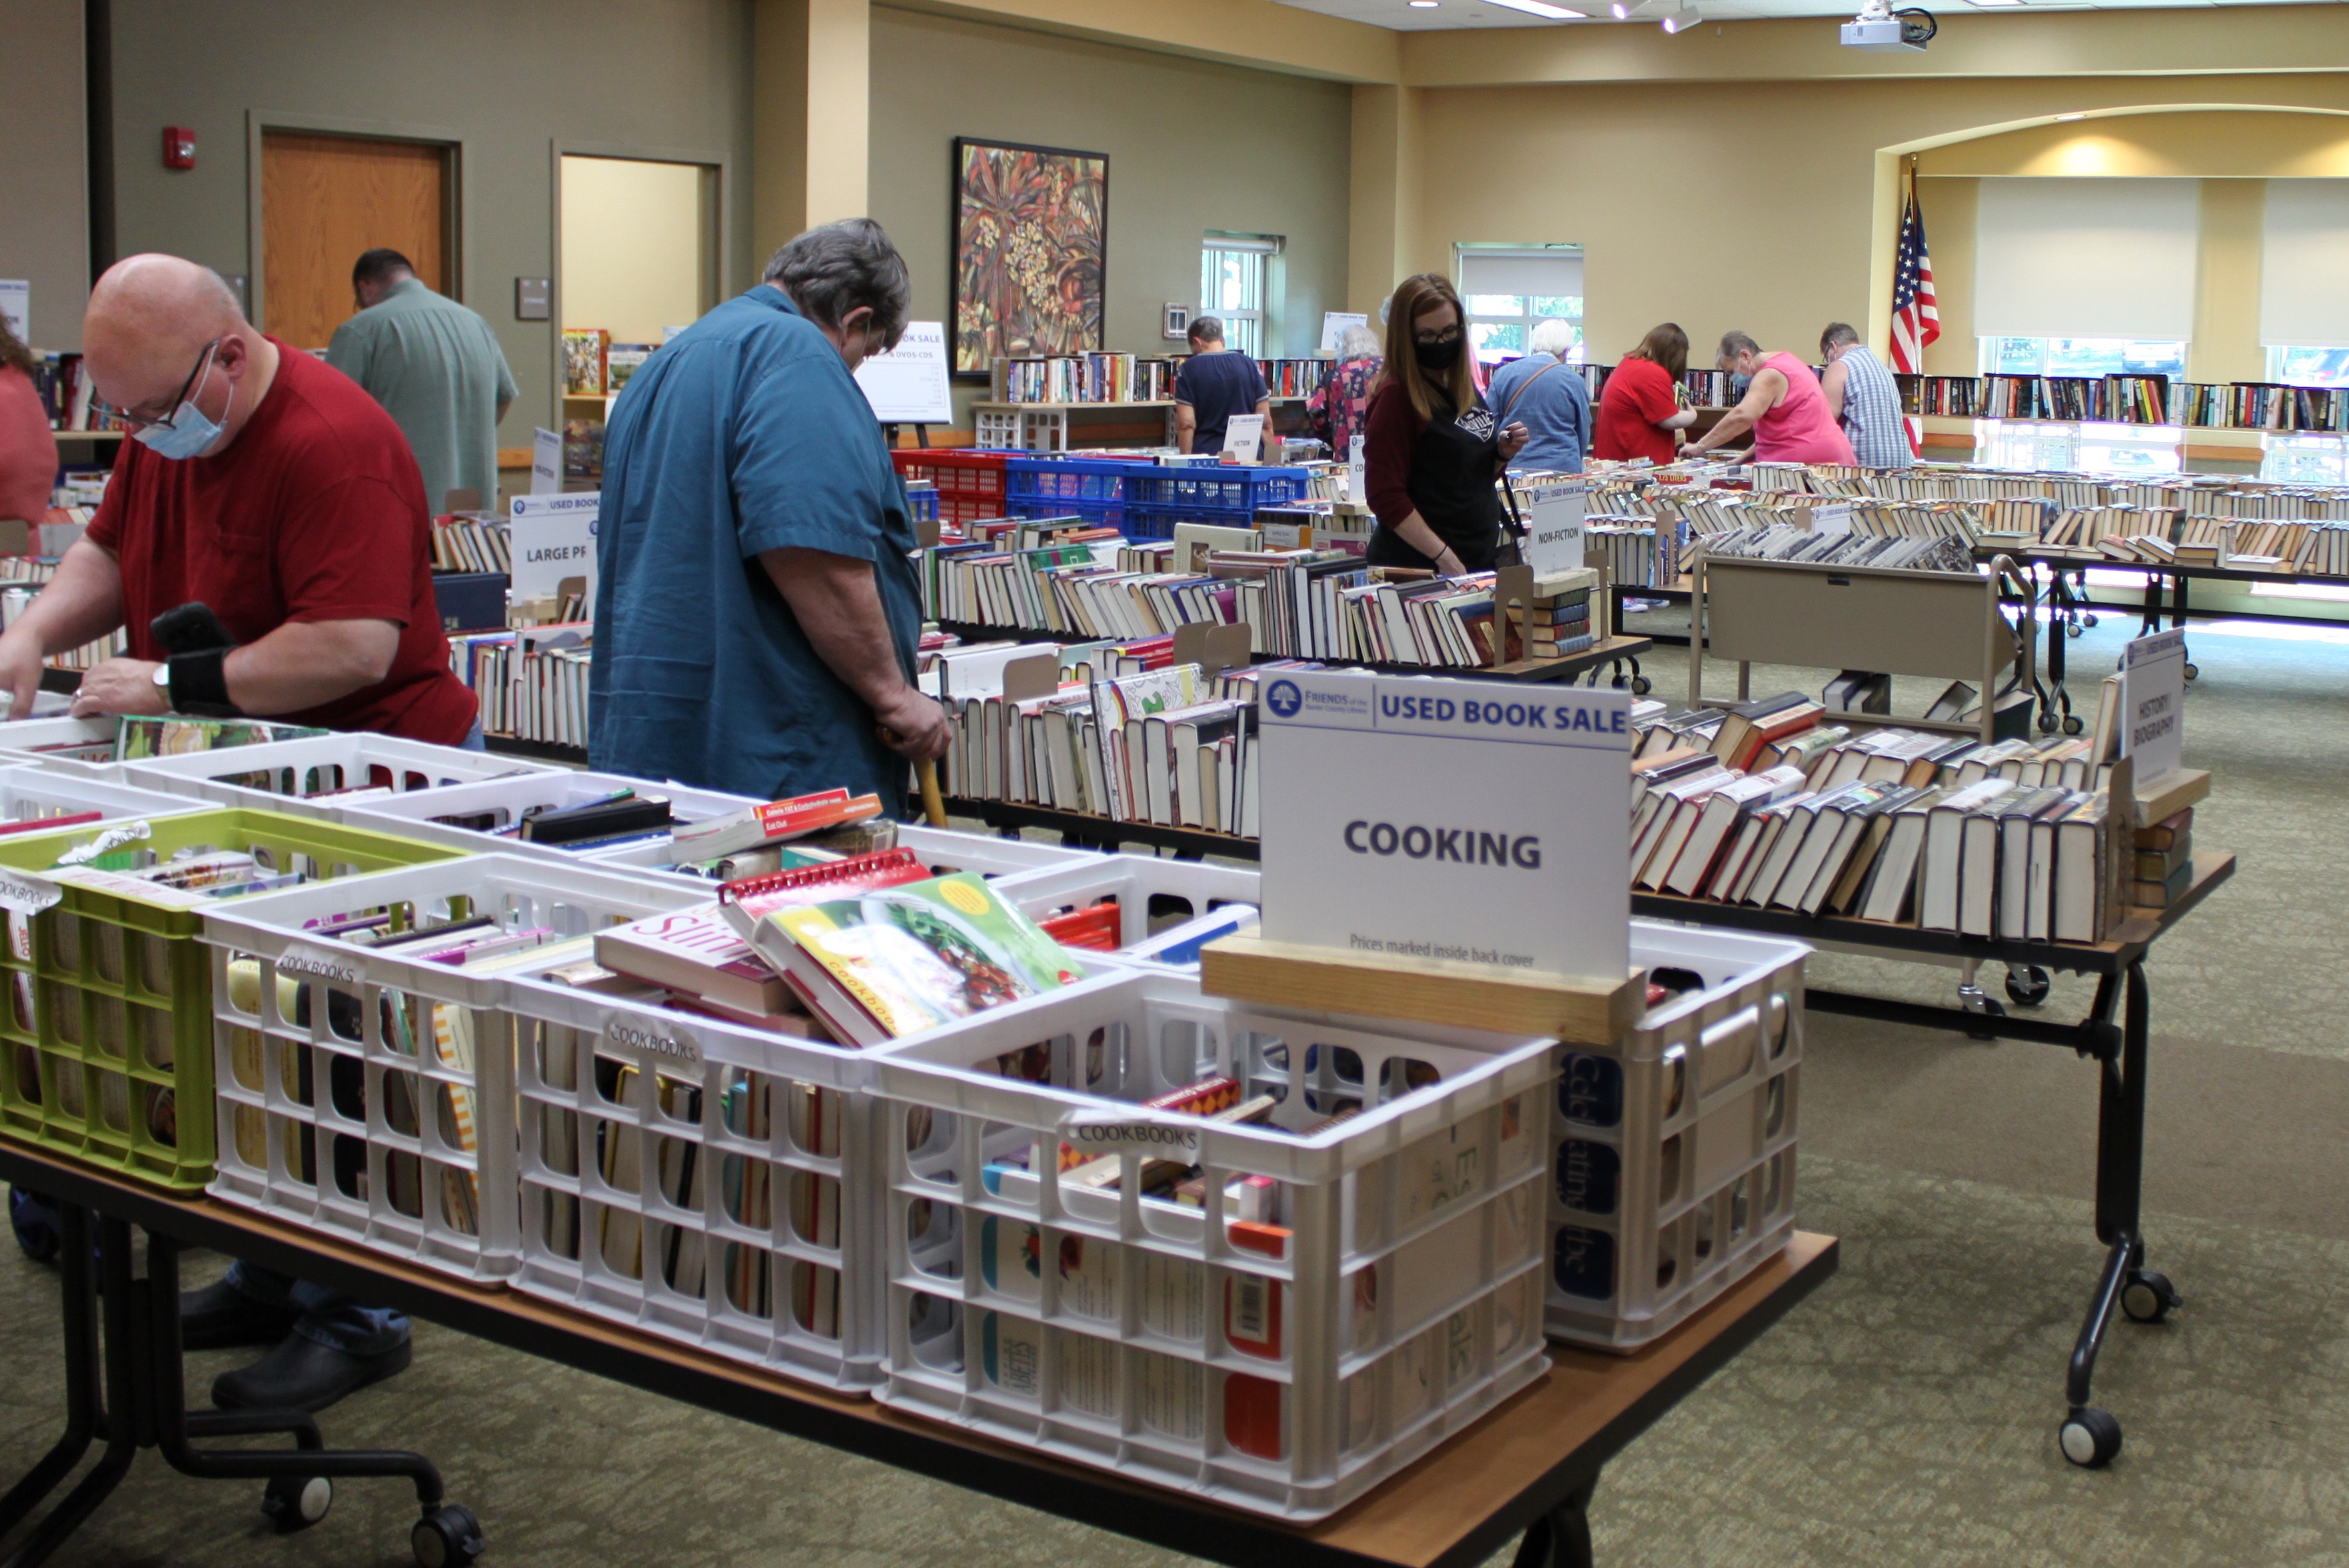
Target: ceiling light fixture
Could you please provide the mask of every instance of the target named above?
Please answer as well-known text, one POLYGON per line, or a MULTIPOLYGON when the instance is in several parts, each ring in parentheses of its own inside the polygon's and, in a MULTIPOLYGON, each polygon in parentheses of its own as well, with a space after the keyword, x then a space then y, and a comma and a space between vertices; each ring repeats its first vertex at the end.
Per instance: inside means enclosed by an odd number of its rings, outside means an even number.
POLYGON ((1411 8, 1429 9, 1437 8, 1440 0, 1407 0, 1411 8))
POLYGON ((1631 8, 1622 0, 1615 0, 1609 9, 1613 18, 1619 21, 1628 19, 1631 8))
POLYGON ((1511 10, 1552 20, 1586 19, 1586 14, 1544 0, 1486 0, 1486 3, 1511 10))

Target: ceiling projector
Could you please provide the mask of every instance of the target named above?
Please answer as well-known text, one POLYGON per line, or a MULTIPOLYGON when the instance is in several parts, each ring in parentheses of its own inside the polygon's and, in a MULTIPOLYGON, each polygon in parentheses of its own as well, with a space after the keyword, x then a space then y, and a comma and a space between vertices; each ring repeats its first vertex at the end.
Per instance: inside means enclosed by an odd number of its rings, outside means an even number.
POLYGON ((1923 51, 1938 30, 1932 15, 1921 8, 1908 8, 1896 12, 1890 9, 1887 0, 1868 0, 1855 19, 1840 26, 1840 42, 1843 46, 1885 52, 1906 50, 1923 51))

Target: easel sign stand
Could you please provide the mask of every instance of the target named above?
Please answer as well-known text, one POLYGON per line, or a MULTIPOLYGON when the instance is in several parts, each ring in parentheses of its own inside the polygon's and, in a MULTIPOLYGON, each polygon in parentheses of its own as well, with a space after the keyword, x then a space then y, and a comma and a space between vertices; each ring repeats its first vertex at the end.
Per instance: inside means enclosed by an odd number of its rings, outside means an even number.
POLYGON ((1610 1042, 1643 1010, 1645 979, 1629 965, 1628 693, 1569 687, 1523 696, 1475 682, 1297 670, 1269 682, 1261 710, 1263 921, 1260 935, 1221 939, 1203 951, 1202 986, 1210 993, 1283 1007, 1439 1023, 1588 1042, 1610 1042), (1378 809, 1358 816, 1315 784, 1331 779, 1379 779, 1378 809))

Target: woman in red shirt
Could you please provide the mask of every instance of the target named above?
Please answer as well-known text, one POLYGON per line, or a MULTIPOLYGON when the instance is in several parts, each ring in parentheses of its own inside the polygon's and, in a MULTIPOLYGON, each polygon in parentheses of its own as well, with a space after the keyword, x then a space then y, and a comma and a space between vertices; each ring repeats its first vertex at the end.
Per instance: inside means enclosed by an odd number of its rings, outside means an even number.
POLYGON ((1644 458, 1660 466, 1674 461, 1677 432, 1694 423, 1695 410, 1682 407, 1677 390, 1687 363, 1688 339, 1680 325, 1667 322, 1651 329, 1639 346, 1625 356, 1603 384, 1597 412, 1591 457, 1601 459, 1624 460, 1644 458))
POLYGON ((58 474, 58 453, 47 412, 32 378, 37 365, 30 350, 0 321, 0 519, 19 519, 37 524, 48 504, 58 474))

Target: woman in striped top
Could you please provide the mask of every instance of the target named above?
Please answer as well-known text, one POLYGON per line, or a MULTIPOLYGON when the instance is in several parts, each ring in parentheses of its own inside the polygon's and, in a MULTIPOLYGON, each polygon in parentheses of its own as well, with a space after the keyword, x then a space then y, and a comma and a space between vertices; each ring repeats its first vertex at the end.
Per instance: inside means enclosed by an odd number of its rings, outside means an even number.
POLYGON ((1826 365, 1821 386, 1828 407, 1837 414, 1860 466, 1874 469, 1907 468, 1915 460, 1901 408, 1898 387, 1891 374, 1860 341, 1853 326, 1838 322, 1828 325, 1821 337, 1821 349, 1826 365))

